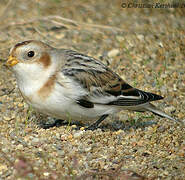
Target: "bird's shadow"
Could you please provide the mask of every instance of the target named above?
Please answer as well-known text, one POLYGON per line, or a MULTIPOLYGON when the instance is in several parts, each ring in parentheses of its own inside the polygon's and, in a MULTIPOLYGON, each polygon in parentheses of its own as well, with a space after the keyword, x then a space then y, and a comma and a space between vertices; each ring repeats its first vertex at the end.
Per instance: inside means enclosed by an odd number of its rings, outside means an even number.
MULTIPOLYGON (((157 124, 157 122, 153 121, 142 121, 140 120, 133 123, 132 121, 128 121, 124 122, 120 120, 115 120, 112 122, 105 123, 107 122, 105 122, 101 124, 101 125, 97 127, 97 129, 101 129, 103 131, 109 130, 112 131, 124 130, 125 131, 132 129, 136 129, 140 128, 143 129, 147 127, 151 126, 155 124, 157 124)), ((47 123, 39 122, 39 126, 44 129, 48 129, 53 127, 70 126, 75 125, 75 128, 73 129, 80 130, 81 127, 85 127, 83 126, 85 125, 79 122, 70 122, 58 119, 52 118, 52 122, 48 122, 47 120, 47 123)))
POLYGON ((129 122, 125 122, 118 120, 115 121, 111 123, 103 124, 105 125, 100 125, 100 127, 99 128, 103 130, 108 130, 115 131, 122 130, 127 131, 131 129, 143 129, 147 127, 151 126, 155 124, 157 124, 157 122, 153 121, 149 121, 143 122, 145 121, 139 121, 134 123, 127 121, 129 122))

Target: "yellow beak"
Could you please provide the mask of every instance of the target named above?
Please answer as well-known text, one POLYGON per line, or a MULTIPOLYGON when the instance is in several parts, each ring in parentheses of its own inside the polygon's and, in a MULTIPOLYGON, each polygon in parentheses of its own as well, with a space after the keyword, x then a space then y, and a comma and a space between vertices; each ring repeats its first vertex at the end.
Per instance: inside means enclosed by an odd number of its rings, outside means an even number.
POLYGON ((18 62, 19 64, 19 60, 18 60, 14 57, 10 55, 7 62, 6 63, 7 66, 13 66, 17 64, 18 62))

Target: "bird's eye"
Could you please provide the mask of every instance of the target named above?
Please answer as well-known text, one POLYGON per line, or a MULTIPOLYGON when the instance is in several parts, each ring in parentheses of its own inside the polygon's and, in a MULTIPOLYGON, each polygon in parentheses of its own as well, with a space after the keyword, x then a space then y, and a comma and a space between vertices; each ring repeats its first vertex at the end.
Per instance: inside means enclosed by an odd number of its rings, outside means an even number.
POLYGON ((29 51, 27 55, 29 57, 33 57, 35 54, 35 52, 33 51, 29 51))

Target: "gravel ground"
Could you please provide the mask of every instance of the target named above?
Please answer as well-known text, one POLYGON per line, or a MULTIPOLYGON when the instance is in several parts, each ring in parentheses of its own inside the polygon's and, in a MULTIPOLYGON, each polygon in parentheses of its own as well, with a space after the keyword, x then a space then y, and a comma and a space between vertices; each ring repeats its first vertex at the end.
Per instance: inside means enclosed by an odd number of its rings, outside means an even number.
POLYGON ((53 119, 38 114, 26 104, 18 91, 15 79, 11 71, 3 65, 7 58, 9 49, 17 42, 29 39, 38 39, 57 47, 73 49, 100 59, 115 71, 124 79, 135 87, 165 96, 165 100, 155 104, 169 114, 185 122, 185 30, 185 8, 178 8, 174 9, 166 8, 151 9, 143 8, 121 8, 122 1, 114 1, 110 0, 97 2, 93 1, 52 0, 4 1, 0 5, 0 125, 0 179, 97 179, 157 179, 180 180, 185 179, 185 128, 178 124, 147 113, 142 114, 123 111, 109 118, 95 131, 84 131, 83 127, 79 130, 75 130, 76 125, 68 124, 60 127, 56 127, 45 130, 41 126, 43 122, 53 119))

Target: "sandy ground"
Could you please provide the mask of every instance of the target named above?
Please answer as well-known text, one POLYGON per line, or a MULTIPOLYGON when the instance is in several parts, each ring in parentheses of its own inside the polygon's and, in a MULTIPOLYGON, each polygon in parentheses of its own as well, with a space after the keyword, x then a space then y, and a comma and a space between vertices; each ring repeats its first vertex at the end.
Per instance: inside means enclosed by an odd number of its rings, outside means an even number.
POLYGON ((77 1, 67 0, 32 0, 28 1, 18 0, 4 0, 0 5, 0 134, 0 179, 123 179, 157 179, 180 180, 185 179, 185 129, 180 125, 153 115, 149 113, 135 113, 124 111, 111 117, 101 124, 100 128, 94 131, 75 130, 75 125, 70 124, 45 130, 41 126, 42 122, 47 121, 48 117, 38 114, 26 104, 18 91, 15 79, 11 71, 4 66, 10 48, 16 43, 24 40, 33 39, 41 40, 55 47, 73 49, 97 58, 101 60, 116 72, 132 86, 164 96, 164 100, 155 104, 169 114, 183 121, 185 117, 185 33, 185 8, 121 8, 123 1, 99 1, 81 0, 77 1))

